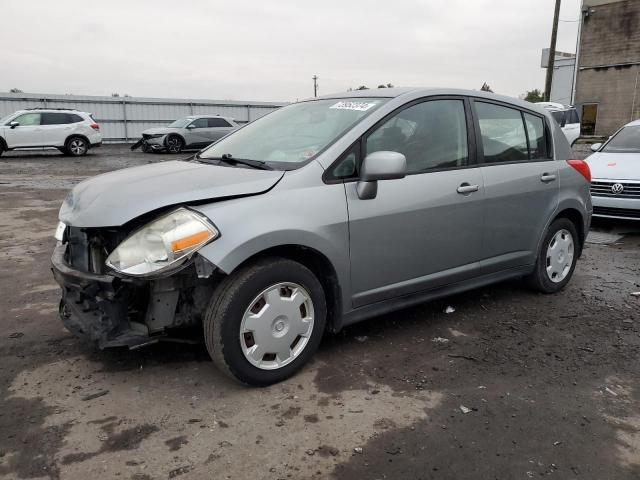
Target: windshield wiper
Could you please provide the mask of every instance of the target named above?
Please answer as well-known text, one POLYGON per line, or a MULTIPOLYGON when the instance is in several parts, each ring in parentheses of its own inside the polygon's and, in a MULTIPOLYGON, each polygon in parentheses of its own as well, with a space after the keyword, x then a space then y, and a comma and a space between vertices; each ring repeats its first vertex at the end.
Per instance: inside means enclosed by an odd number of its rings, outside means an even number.
POLYGON ((198 155, 197 161, 205 163, 210 163, 210 159, 219 163, 226 163, 232 165, 243 165, 248 166, 252 168, 264 170, 273 170, 273 167, 269 166, 266 162, 258 160, 245 159, 237 158, 233 158, 231 154, 224 154, 220 157, 210 157, 204 158, 198 155))

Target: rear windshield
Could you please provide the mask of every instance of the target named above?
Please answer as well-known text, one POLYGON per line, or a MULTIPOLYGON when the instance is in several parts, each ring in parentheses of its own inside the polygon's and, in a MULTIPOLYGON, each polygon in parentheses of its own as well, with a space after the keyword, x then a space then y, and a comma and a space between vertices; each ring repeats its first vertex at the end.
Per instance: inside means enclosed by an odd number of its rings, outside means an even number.
POLYGON ((640 153, 640 126, 628 126, 620 130, 605 146, 602 151, 609 153, 640 153))
POLYGON ((552 111, 551 113, 554 118, 558 124, 562 127, 565 125, 565 111, 552 111))
POLYGON ((264 161, 274 168, 287 170, 297 168, 311 159, 353 127, 357 123, 389 100, 386 98, 347 98, 339 99, 317 100, 292 104, 275 111, 249 124, 206 149, 199 156, 204 159, 218 158, 224 155, 239 159, 264 161))

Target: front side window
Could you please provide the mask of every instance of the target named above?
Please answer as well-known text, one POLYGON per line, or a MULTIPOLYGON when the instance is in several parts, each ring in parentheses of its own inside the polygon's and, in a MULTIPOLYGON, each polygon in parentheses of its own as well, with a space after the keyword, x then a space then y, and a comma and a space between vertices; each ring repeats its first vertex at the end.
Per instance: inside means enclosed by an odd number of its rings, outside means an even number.
POLYGON ((203 159, 213 159, 228 155, 239 159, 265 161, 275 168, 292 169, 307 162, 344 134, 365 117, 389 100, 386 98, 347 98, 316 100, 292 104, 279 109, 252 122, 204 150, 199 157, 203 159))
POLYGON ((200 118, 193 121, 190 125, 191 127, 196 128, 206 128, 208 127, 208 123, 207 118, 200 118))
POLYGON ((528 160, 529 158, 526 133, 521 112, 515 109, 482 102, 475 102, 476 111, 480 128, 485 163, 493 163, 514 162, 528 160))
POLYGON ((378 151, 391 151, 402 153, 407 160, 407 173, 417 173, 437 169, 454 168, 468 165, 468 146, 465 110, 463 100, 447 100, 426 101, 404 109, 386 121, 368 136, 366 142, 366 155, 378 151))
POLYGON ((20 126, 35 126, 40 125, 41 115, 40 113, 28 113, 19 116, 13 120, 19 122, 20 126))
POLYGON ((620 130, 605 146, 602 151, 609 153, 640 153, 640 126, 627 126, 620 130))

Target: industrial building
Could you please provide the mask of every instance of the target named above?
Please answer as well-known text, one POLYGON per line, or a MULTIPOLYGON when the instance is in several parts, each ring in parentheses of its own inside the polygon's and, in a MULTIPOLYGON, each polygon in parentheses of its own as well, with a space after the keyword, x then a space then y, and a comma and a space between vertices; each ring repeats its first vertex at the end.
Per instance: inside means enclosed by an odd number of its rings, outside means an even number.
POLYGON ((640 117, 640 0, 583 0, 577 60, 578 65, 575 90, 574 103, 580 112, 583 136, 608 136, 625 124, 640 117))

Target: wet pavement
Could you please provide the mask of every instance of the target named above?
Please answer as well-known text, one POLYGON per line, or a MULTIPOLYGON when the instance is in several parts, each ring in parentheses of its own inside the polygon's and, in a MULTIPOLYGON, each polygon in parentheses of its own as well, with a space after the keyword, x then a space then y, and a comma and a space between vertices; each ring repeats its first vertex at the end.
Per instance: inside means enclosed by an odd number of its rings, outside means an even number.
POLYGON ((203 346, 162 344, 143 349, 100 351, 68 334, 57 318, 58 290, 48 266, 59 205, 69 187, 86 177, 112 170, 176 157, 129 152, 126 146, 106 146, 79 160, 43 152, 9 153, 0 159, 0 478, 84 479, 88 478, 159 479, 225 478, 444 479, 509 479, 546 477, 562 479, 640 479, 640 298, 631 294, 640 291, 640 223, 597 221, 573 279, 564 292, 549 296, 531 292, 519 281, 507 282, 373 319, 326 338, 311 364, 289 381, 264 389, 244 388, 216 372, 203 346))

